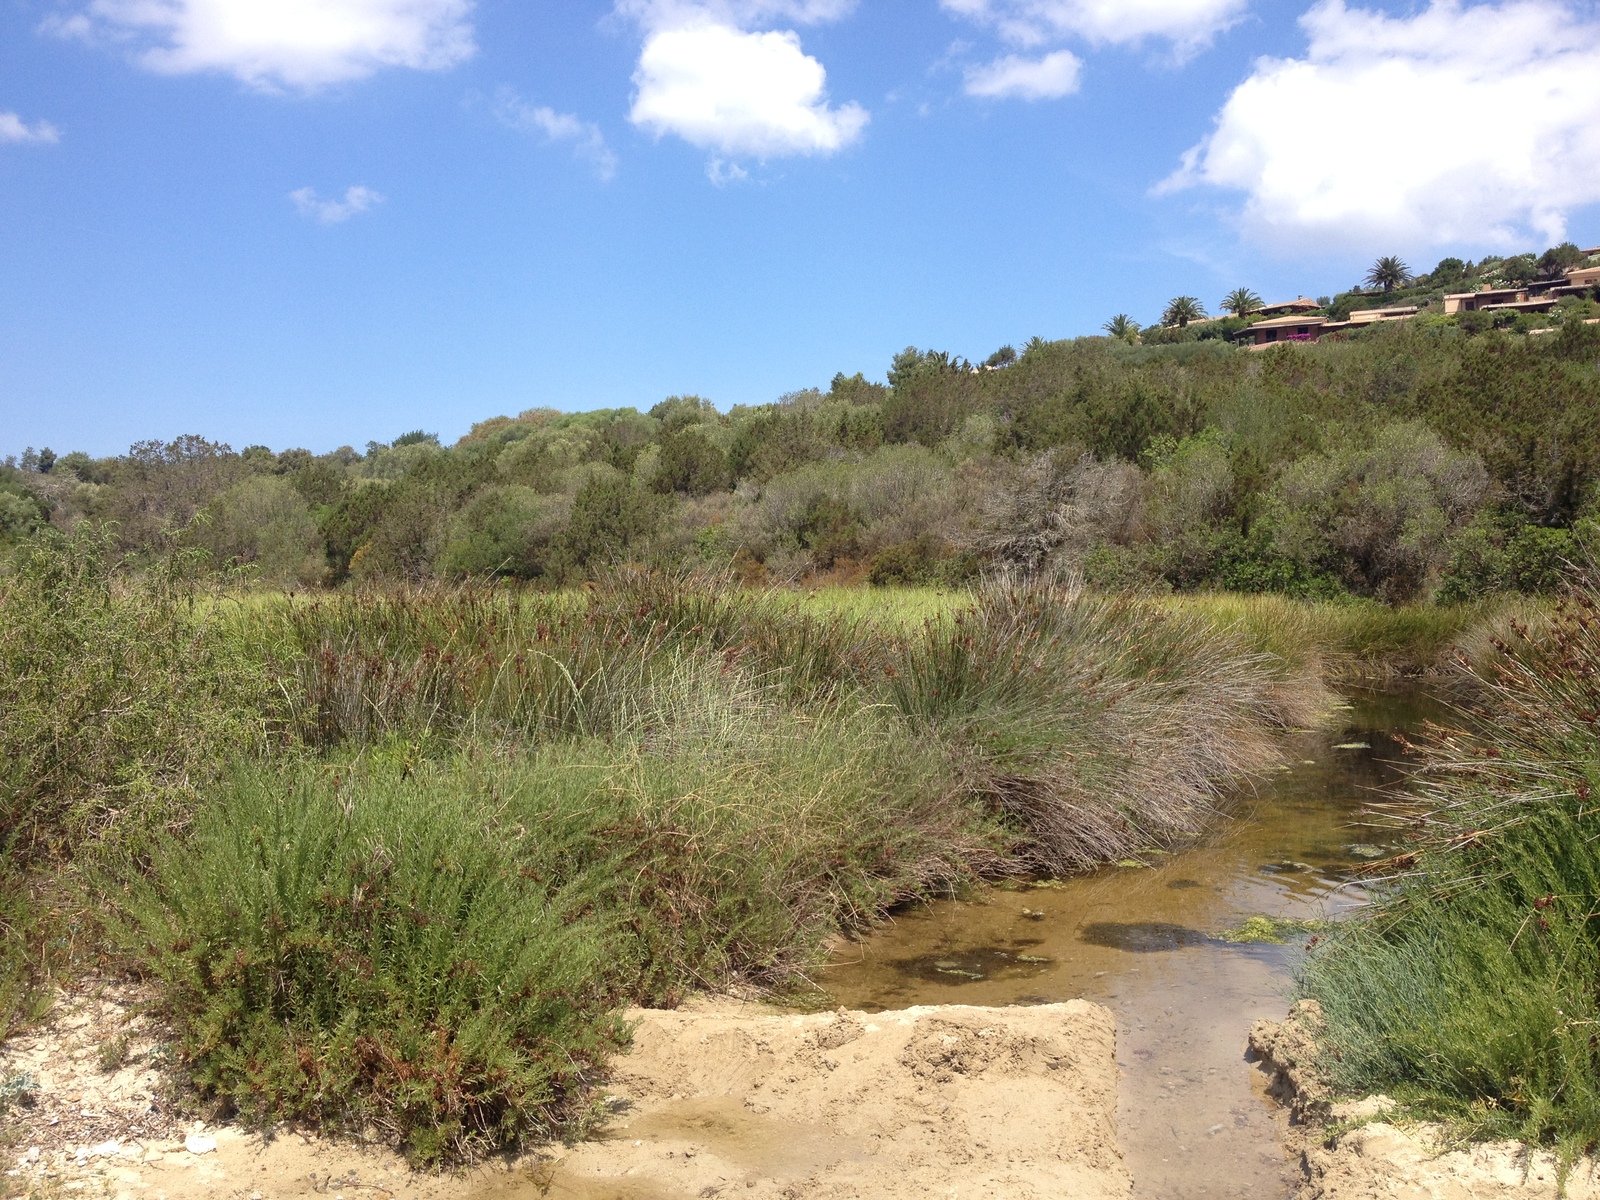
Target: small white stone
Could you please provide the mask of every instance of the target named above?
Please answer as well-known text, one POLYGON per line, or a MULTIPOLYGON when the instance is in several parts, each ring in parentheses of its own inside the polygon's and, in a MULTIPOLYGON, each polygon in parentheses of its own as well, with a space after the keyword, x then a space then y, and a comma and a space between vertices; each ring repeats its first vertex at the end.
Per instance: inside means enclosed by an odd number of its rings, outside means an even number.
POLYGON ((216 1139, 212 1137, 195 1134, 187 1137, 184 1144, 187 1151, 192 1154, 201 1155, 215 1151, 217 1147, 216 1139))

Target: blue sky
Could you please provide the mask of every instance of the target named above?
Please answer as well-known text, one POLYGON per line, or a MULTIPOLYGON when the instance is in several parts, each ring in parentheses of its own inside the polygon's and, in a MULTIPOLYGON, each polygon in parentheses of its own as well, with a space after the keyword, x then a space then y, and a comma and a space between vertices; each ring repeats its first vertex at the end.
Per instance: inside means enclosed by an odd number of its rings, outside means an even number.
POLYGON ((827 382, 837 369, 877 377, 907 343, 982 358, 1003 342, 1094 333, 1115 312, 1150 321, 1173 294, 1197 294, 1209 307, 1240 283, 1273 300, 1349 287, 1377 254, 1398 253, 1420 271, 1443 257, 1542 247, 1559 236, 1600 245, 1600 15, 1595 4, 1524 0, 1401 6, 1230 0, 101 0, 5 0, 0 22, 0 454, 40 445, 115 454, 137 439, 197 432, 233 443, 332 449, 423 427, 454 439, 480 418, 535 407, 649 406, 670 393, 698 392, 724 408, 827 382))

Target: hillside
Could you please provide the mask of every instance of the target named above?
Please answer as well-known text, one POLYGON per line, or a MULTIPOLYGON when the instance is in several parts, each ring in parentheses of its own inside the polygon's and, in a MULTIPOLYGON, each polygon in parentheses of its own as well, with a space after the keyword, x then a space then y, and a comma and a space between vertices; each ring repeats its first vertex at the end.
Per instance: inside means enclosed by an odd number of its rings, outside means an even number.
POLYGON ((483 420, 452 447, 423 431, 326 454, 253 446, 237 451, 197 436, 141 443, 114 459, 33 451, 0 473, 0 532, 12 543, 88 519, 115 523, 118 549, 129 555, 176 536, 276 587, 322 587, 354 581, 494 576, 554 587, 618 561, 731 567, 748 579, 865 578, 875 583, 961 581, 988 565, 1079 570, 1094 584, 1112 588, 1272 591, 1298 595, 1461 599, 1501 590, 1542 591, 1553 586, 1600 504, 1600 327, 1571 321, 1544 338, 1464 329, 1459 322, 1401 321, 1325 343, 1250 353, 1216 339, 1143 346, 1108 337, 1032 343, 994 369, 976 369, 946 353, 908 349, 895 357, 883 386, 857 375, 725 413, 697 396, 670 397, 647 410, 535 411, 483 420))

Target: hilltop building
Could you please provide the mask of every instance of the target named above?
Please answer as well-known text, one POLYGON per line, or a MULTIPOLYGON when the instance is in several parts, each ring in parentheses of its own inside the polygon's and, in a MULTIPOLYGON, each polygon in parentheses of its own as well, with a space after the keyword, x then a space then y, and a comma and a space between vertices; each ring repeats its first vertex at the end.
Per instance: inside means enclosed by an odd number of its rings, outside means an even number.
MULTIPOLYGON (((1589 294, 1600 285, 1600 265, 1572 269, 1563 276, 1548 280, 1534 281, 1524 285, 1495 288, 1487 284, 1474 292, 1450 294, 1444 297, 1444 313, 1449 314, 1468 312, 1520 312, 1541 313, 1550 311, 1562 297, 1589 294)), ((1600 247, 1583 252, 1585 259, 1600 254, 1600 247)))
POLYGON ((1355 310, 1346 321, 1334 321, 1323 315, 1293 315, 1258 322, 1250 326, 1247 332, 1253 339, 1251 349, 1262 348, 1285 341, 1302 342, 1316 342, 1325 334, 1342 332, 1385 321, 1408 319, 1416 315, 1419 310, 1415 305, 1377 309, 1355 310))

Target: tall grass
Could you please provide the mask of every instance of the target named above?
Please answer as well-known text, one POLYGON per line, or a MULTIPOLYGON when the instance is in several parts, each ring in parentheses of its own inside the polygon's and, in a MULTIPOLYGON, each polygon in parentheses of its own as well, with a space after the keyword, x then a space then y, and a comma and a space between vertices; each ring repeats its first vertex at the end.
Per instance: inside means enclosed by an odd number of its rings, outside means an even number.
POLYGON ((867 926, 894 904, 1019 871, 1066 871, 1179 841, 1199 830, 1230 786, 1272 760, 1274 731, 1309 720, 1324 696, 1314 676, 1195 615, 1066 588, 998 583, 960 598, 877 609, 740 589, 710 576, 619 573, 578 594, 539 595, 477 585, 234 602, 173 563, 122 576, 87 534, 25 564, 0 593, 3 682, 28 720, 6 731, 9 829, 56 862, 79 854, 108 943, 129 967, 157 978, 185 1060, 201 1088, 255 1118, 379 1129, 424 1161, 470 1156, 581 1121, 585 1089, 621 1036, 613 1014, 626 1002, 673 1004, 690 990, 741 981, 777 988, 803 975, 830 934, 867 926))
POLYGON ((1026 837, 1028 862, 1037 871, 1068 872, 1193 837, 1213 815, 1226 789, 1276 760, 1272 731, 1314 720, 1326 697, 1316 679, 1294 674, 1275 656, 1251 653, 1241 642, 1184 613, 1167 613, 1133 601, 1096 596, 1077 588, 1000 581, 980 588, 973 608, 900 641, 885 668, 885 692, 912 726, 935 730, 950 740, 963 774, 976 794, 1017 822, 1026 837))
POLYGON ((1306 965, 1303 987, 1323 1004, 1327 1019, 1324 1066, 1345 1091, 1385 1090, 1424 1111, 1465 1121, 1488 1133, 1558 1143, 1570 1155, 1600 1144, 1600 812, 1595 803, 1600 776, 1600 595, 1590 585, 1566 600, 1538 627, 1515 623, 1479 673, 1484 700, 1459 731, 1444 731, 1432 747, 1423 785, 1433 804, 1429 840, 1373 911, 1325 943, 1306 965))
POLYGON ((1292 668, 1317 672, 1330 681, 1367 679, 1450 671, 1458 651, 1474 647, 1481 631, 1506 617, 1532 613, 1538 602, 1504 599, 1457 605, 1418 605, 1388 606, 1368 601, 1306 602, 1273 595, 1193 594, 1152 601, 1167 609, 1200 617, 1231 631, 1257 649, 1280 656, 1292 668))

